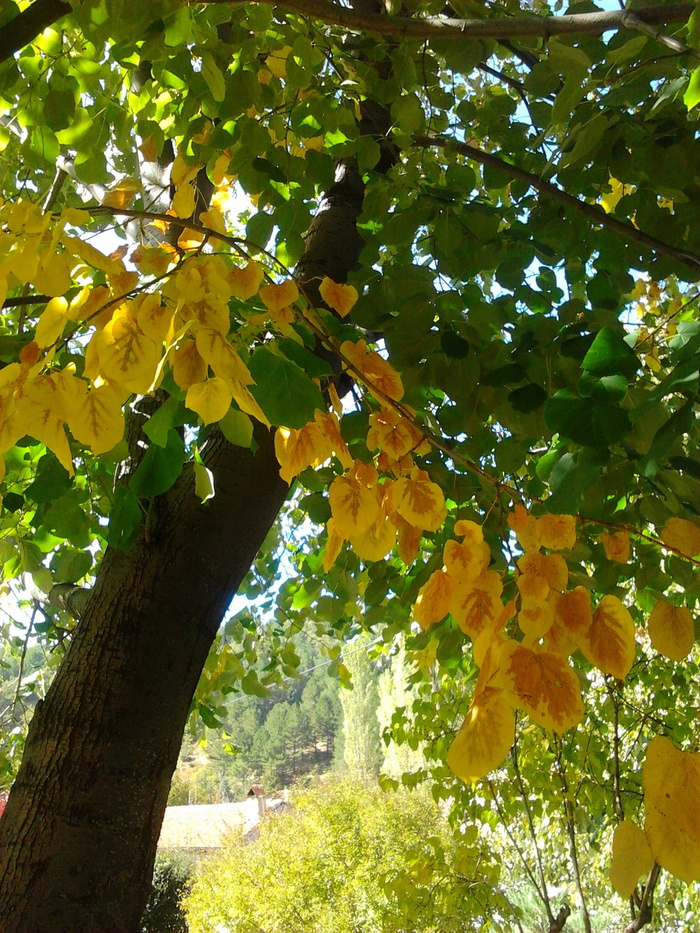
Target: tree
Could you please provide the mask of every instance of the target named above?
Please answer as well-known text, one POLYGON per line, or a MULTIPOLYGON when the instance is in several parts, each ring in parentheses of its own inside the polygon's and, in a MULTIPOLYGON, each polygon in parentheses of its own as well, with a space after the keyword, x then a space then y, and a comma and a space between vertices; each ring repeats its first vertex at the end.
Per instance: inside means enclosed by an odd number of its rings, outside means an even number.
POLYGON ((345 764, 352 775, 366 779, 374 778, 378 774, 382 756, 380 744, 379 722, 377 716, 379 698, 378 691, 379 675, 375 661, 371 656, 372 643, 368 637, 364 637, 355 644, 346 658, 346 666, 351 676, 349 688, 339 695, 343 714, 343 756, 345 764))
MULTIPOLYGON (((0 543, 4 584, 20 595, 35 633, 62 662, 32 721, 0 829, 0 914, 4 931, 135 931, 145 904, 158 833, 186 719, 219 626, 236 590, 272 602, 275 648, 264 671, 256 670, 256 631, 249 629, 242 653, 221 650, 205 669, 205 686, 263 692, 298 668, 290 637, 311 620, 341 678, 341 649, 364 627, 390 644, 402 629, 424 686, 413 714, 446 795, 453 795, 448 762, 471 786, 536 734, 567 786, 587 786, 592 762, 578 738, 609 736, 625 750, 624 717, 642 716, 641 746, 629 738, 629 809, 615 769, 596 776, 623 804, 607 810, 588 800, 574 814, 569 792, 560 792, 569 831, 591 806, 608 834, 620 822, 615 869, 617 889, 632 894, 630 930, 648 922, 660 867, 688 882, 699 875, 697 829, 688 817, 698 793, 687 697, 700 546, 696 407, 700 340, 695 302, 698 267, 697 24, 693 4, 661 4, 608 12, 505 1, 488 6, 317 0, 132 4, 124 0, 36 0, 26 8, 7 3, 0 22, 2 312, 0 442, 5 464, 0 543), (610 705, 595 705, 601 683, 610 705)), ((8 784, 17 764, 17 733, 8 734, 3 763, 8 784)), ((530 751, 535 793, 545 809, 553 789, 536 781, 537 749, 530 751)), ((472 811, 485 798, 465 789, 472 811)))
POLYGON ((185 907, 191 933, 209 933, 222 927, 256 933, 262 931, 297 933, 352 933, 387 933, 396 929, 467 931, 483 928, 483 896, 493 864, 486 853, 470 881, 459 879, 454 869, 455 853, 447 826, 435 802, 426 793, 405 791, 387 795, 354 780, 326 781, 311 789, 295 793, 292 811, 262 822, 260 839, 250 846, 233 837, 223 851, 200 868, 185 907), (408 898, 400 886, 402 876, 410 866, 419 866, 423 876, 408 898), (448 861, 436 857, 436 851, 449 851, 448 861))

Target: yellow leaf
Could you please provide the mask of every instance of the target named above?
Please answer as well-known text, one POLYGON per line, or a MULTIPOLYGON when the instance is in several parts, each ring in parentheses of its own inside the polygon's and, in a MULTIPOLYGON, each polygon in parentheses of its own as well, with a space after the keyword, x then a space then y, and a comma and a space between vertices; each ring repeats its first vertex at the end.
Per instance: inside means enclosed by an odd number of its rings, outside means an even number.
POLYGON ((605 534, 601 536, 601 542, 603 545, 607 559, 611 561, 623 564, 628 562, 630 557, 630 539, 629 535, 625 530, 611 534, 605 534))
POLYGON ((35 341, 39 347, 44 348, 55 343, 62 334, 65 326, 69 319, 67 300, 63 297, 54 297, 47 304, 38 321, 35 334, 35 341))
POLYGON ((299 298, 299 292, 296 283, 292 280, 287 280, 279 284, 273 284, 267 285, 259 289, 259 296, 270 312, 279 312, 293 304, 299 298))
POLYGON ((380 506, 374 489, 369 489, 362 485, 356 478, 345 476, 339 476, 333 481, 329 490, 329 501, 336 528, 345 537, 362 534, 375 522, 379 514, 380 506))
POLYGON ((132 310, 139 328, 145 335, 156 343, 162 343, 166 339, 172 323, 173 309, 161 303, 161 299, 159 293, 152 293, 136 299, 133 303, 132 310))
POLYGON ((86 264, 109 275, 118 275, 124 271, 124 266, 121 261, 110 259, 86 241, 70 236, 63 236, 61 241, 70 254, 81 260, 86 264))
POLYGON ((490 548, 486 542, 482 540, 473 544, 467 541, 460 543, 451 539, 446 542, 443 549, 443 562, 448 572, 463 585, 475 581, 487 567, 491 558, 490 548))
POLYGON ((390 553, 394 546, 396 538, 396 529, 393 523, 384 515, 380 513, 370 527, 361 533, 349 536, 348 540, 356 554, 364 561, 381 561, 390 553))
POLYGON ((545 601, 532 600, 528 604, 523 606, 518 614, 518 625, 523 633, 533 639, 538 640, 548 633, 554 622, 554 614, 549 604, 545 601))
POLYGON ((687 883, 700 879, 700 754, 680 751, 667 737, 655 736, 649 744, 643 774, 645 817, 645 831, 653 856, 662 867, 687 883))
POLYGON ((429 531, 435 531, 442 525, 446 516, 446 507, 443 493, 439 486, 431 481, 427 473, 414 467, 409 478, 402 478, 397 481, 394 487, 394 499, 398 513, 407 521, 416 527, 429 531))
POLYGON ((470 583, 459 582, 454 591, 450 607, 450 612, 462 631, 475 641, 486 629, 494 629, 503 611, 501 596, 503 585, 500 575, 492 571, 484 571, 477 579, 470 583))
POLYGON ((353 465, 353 460, 348 447, 341 434, 339 420, 334 412, 324 412, 318 409, 314 413, 315 420, 324 435, 328 440, 331 445, 333 451, 345 469, 351 469, 353 465))
POLYGON ((251 385, 254 381, 249 370, 233 347, 219 330, 212 328, 202 327, 197 330, 196 338, 197 348, 201 356, 211 367, 216 374, 228 382, 233 390, 233 382, 243 385, 251 385))
POLYGON ((547 514, 537 519, 537 529, 541 546, 553 551, 574 548, 576 540, 576 518, 570 515, 557 515, 547 514))
POLYGON ((124 428, 124 420, 119 396, 110 386, 102 385, 84 394, 68 421, 69 426, 75 438, 90 449, 96 455, 109 451, 122 439, 124 428))
POLYGON ((74 472, 68 439, 65 432, 62 399, 50 377, 42 376, 25 384, 17 404, 18 417, 27 433, 52 451, 66 471, 72 476, 74 472))
POLYGON ((688 656, 695 642, 694 623, 691 611, 687 608, 675 606, 664 600, 658 600, 653 608, 648 621, 648 631, 653 647, 665 657, 675 661, 682 661, 688 656))
POLYGON ((208 210, 200 213, 198 220, 201 225, 209 230, 222 234, 226 234, 226 229, 225 220, 221 212, 217 209, 213 207, 208 210))
POLYGON ((574 590, 564 593, 555 593, 552 600, 552 604, 556 621, 568 634, 578 648, 590 628, 593 620, 593 614, 590 593, 583 586, 578 586, 574 590))
POLYGON ((536 551, 540 548, 539 529, 538 521, 534 516, 530 515, 525 507, 519 502, 515 507, 513 511, 508 517, 507 522, 509 526, 515 533, 521 546, 524 551, 536 551))
POLYGON ((172 185, 177 188, 195 179, 203 165, 200 163, 191 164, 186 162, 182 156, 178 154, 173 161, 170 180, 172 185))
POLYGON ((275 435, 275 452, 280 465, 280 476, 289 484, 294 477, 308 466, 318 466, 330 457, 333 452, 333 447, 328 438, 323 432, 319 423, 312 422, 299 429, 278 428, 275 435))
POLYGON ((584 656, 604 673, 609 674, 620 680, 624 679, 634 663, 636 650, 634 624, 630 613, 616 596, 606 594, 593 614, 592 622, 587 632, 582 636, 580 646, 584 656))
POLYGON ((420 549, 420 545, 422 534, 421 530, 416 528, 402 518, 398 513, 394 513, 392 519, 397 528, 398 540, 397 546, 400 558, 407 565, 414 561, 420 549))
POLYGON ((346 317, 358 299, 358 294, 354 286, 336 283, 326 276, 322 281, 319 288, 320 295, 328 307, 336 311, 342 318, 346 317))
POLYGON ((440 622, 448 613, 456 584, 454 579, 443 568, 434 572, 425 584, 421 588, 413 608, 413 616, 423 629, 427 629, 433 624, 440 622))
POLYGON ((524 574, 542 577, 546 580, 551 589, 561 591, 565 590, 568 583, 568 568, 566 562, 562 556, 558 554, 545 555, 537 552, 527 552, 517 562, 518 569, 524 574))
POLYGON ((128 208, 133 199, 142 189, 140 182, 129 178, 124 178, 108 191, 104 196, 101 203, 105 206, 111 207, 117 209, 123 209, 128 208))
POLYGON ((228 381, 233 397, 241 410, 257 420, 268 428, 272 426, 260 407, 258 403, 246 385, 236 380, 228 381))
POLYGON ((265 62, 269 70, 275 77, 282 78, 286 77, 286 60, 291 50, 291 46, 284 45, 281 49, 276 50, 266 57, 265 62))
POLYGON ((537 724, 561 734, 579 723, 585 714, 580 694, 579 679, 561 655, 533 650, 509 639, 500 650, 500 673, 498 679, 499 684, 511 692, 518 706, 524 709, 537 724))
POLYGON ((206 379, 208 368, 206 361, 200 356, 195 339, 185 339, 172 354, 172 368, 173 378, 179 388, 186 390, 196 383, 202 382, 206 379))
POLYGON ((217 188, 221 186, 224 182, 227 174, 231 159, 231 154, 230 150, 226 150, 218 156, 214 164, 211 175, 212 181, 217 188))
POLYGON ((369 417, 369 429, 367 435, 366 443, 369 450, 380 449, 396 460, 417 448, 423 440, 423 436, 408 420, 392 409, 382 408, 380 412, 372 412, 369 417))
POLYGON ((190 183, 186 183, 176 189, 172 202, 172 210, 175 216, 184 219, 191 218, 194 213, 196 204, 195 199, 195 190, 194 185, 190 183))
POLYGON ((661 534, 661 539, 665 545, 678 551, 687 557, 693 557, 700 554, 700 527, 684 519, 674 517, 668 521, 661 534))
POLYGON ((330 570, 338 556, 342 548, 344 537, 337 532, 334 519, 332 517, 327 523, 327 539, 323 561, 323 566, 326 573, 330 570))
POLYGON ((654 859, 646 837, 641 828, 631 821, 625 820, 617 825, 614 832, 612 847, 612 862, 609 875, 613 887, 620 896, 626 899, 630 897, 634 891, 640 876, 647 874, 653 867, 654 859))
POLYGON ((546 579, 542 577, 530 574, 521 574, 516 581, 523 606, 533 602, 539 603, 545 601, 548 597, 550 592, 550 588, 546 579))
POLYGON ((397 401, 403 397, 404 389, 399 375, 387 360, 383 359, 377 352, 369 350, 365 340, 355 343, 348 341, 343 342, 340 347, 340 352, 357 370, 366 383, 369 390, 382 402, 382 395, 397 401))
POLYGON ((503 761, 514 741, 514 718, 512 710, 502 691, 492 688, 487 688, 474 698, 463 724, 455 740, 447 753, 447 764, 464 782, 471 783, 485 776, 503 761))
POLYGON ((100 373, 104 377, 139 393, 147 393, 151 387, 161 355, 161 352, 154 342, 143 334, 134 318, 128 313, 115 315, 112 320, 92 337, 99 360, 100 373))
POLYGON ((215 376, 202 382, 191 385, 187 391, 185 402, 185 406, 199 414, 205 425, 221 420, 230 408, 232 400, 232 393, 226 382, 219 377, 215 376))
POLYGON ((64 294, 71 286, 71 272, 74 262, 65 254, 51 250, 42 252, 40 265, 33 279, 36 290, 53 297, 64 294))
POLYGON ((228 274, 228 282, 231 288, 233 296, 240 300, 245 301, 257 294, 264 277, 264 271, 261 265, 254 261, 250 261, 244 267, 235 269, 228 274))

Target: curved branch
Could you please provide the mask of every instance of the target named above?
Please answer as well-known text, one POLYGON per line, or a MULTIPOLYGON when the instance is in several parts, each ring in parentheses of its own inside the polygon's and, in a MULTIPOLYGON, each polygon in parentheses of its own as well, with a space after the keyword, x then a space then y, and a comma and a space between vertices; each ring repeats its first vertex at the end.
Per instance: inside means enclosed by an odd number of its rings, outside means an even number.
POLYGON ((700 255, 676 247, 639 230, 631 224, 619 220, 606 213, 600 206, 583 201, 569 194, 554 184, 533 173, 526 171, 468 143, 464 143, 440 137, 416 136, 413 143, 420 147, 434 147, 458 153, 469 159, 498 170, 513 179, 524 181, 536 190, 569 207, 591 220, 596 224, 612 231, 658 254, 663 255, 691 269, 696 273, 700 270, 700 255))
POLYGON ((13 19, 0 28, 0 63, 4 62, 31 42, 45 29, 64 16, 72 12, 72 6, 63 0, 37 0, 20 13, 13 19))
MULTIPOLYGON (((640 24, 657 25, 686 21, 695 9, 695 3, 672 3, 639 8, 633 11, 619 10, 546 17, 532 16, 504 19, 460 19, 437 17, 417 18, 366 13, 356 9, 350 9, 330 0, 249 0, 249 2, 263 3, 311 17, 326 23, 362 32, 369 32, 406 38, 484 38, 503 39, 522 36, 536 36, 546 39, 556 35, 573 34, 598 35, 610 30, 620 30, 626 28, 640 28, 640 24)), ((198 4, 232 3, 236 0, 190 0, 198 4)))

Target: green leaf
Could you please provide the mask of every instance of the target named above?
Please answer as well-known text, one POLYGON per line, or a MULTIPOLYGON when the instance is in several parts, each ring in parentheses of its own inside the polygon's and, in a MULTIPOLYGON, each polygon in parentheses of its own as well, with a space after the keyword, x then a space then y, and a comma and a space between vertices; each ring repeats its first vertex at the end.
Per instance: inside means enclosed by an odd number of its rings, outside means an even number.
POLYGON ((184 462, 184 447, 183 440, 174 429, 170 429, 167 436, 167 442, 165 448, 154 445, 148 449, 129 482, 129 487, 137 497, 150 498, 161 494, 169 490, 181 474, 184 462))
POLYGON ((106 537, 108 544, 127 553, 138 536, 144 513, 138 502, 136 495, 130 487, 119 486, 116 490, 106 537))
POLYGON ((51 562, 51 567, 54 583, 75 583, 88 573, 92 565, 92 556, 90 552, 84 550, 62 549, 55 554, 51 562))
POLYGON ((635 375, 640 365, 637 356, 624 339, 621 333, 606 325, 599 331, 581 363, 581 368, 598 377, 617 375, 623 375, 630 379, 635 375))
POLYGON ((91 543, 90 524, 90 518, 70 493, 60 498, 54 500, 44 516, 43 523, 44 527, 58 537, 66 538, 77 547, 86 547, 91 543))
POLYGON ((313 378, 321 377, 325 375, 329 375, 332 371, 331 367, 327 360, 322 359, 304 346, 289 338, 283 338, 278 341, 278 346, 287 358, 298 364, 305 372, 313 378))
POLYGON ((241 680, 241 689, 246 694, 261 697, 266 697, 270 695, 269 689, 262 684, 258 678, 257 674, 253 671, 249 671, 241 680))
POLYGON ((215 101, 220 102, 224 100, 226 92, 226 84, 224 76, 210 53, 205 53, 202 57, 201 73, 204 78, 215 101))
MULTIPOLYGON (((25 496, 31 501, 38 503, 45 503, 57 498, 71 488, 73 482, 67 472, 52 453, 47 453, 38 461, 34 482, 25 490, 25 496)), ((4 502, 7 506, 7 496, 4 502)))
POLYGON ((554 466, 549 477, 549 483, 552 494, 546 501, 546 510, 551 513, 575 514, 578 509, 581 500, 586 491, 597 481, 600 475, 600 467, 592 462, 582 450, 574 454, 570 453, 565 453, 554 466))
POLYGON ((549 429, 582 445, 594 447, 607 447, 622 439, 629 432, 631 425, 627 413, 618 407, 610 404, 601 404, 591 399, 584 399, 569 390, 564 389, 559 391, 547 401, 544 411, 544 420, 549 429))
POLYGON ((191 413, 185 407, 184 402, 173 397, 169 397, 155 412, 143 426, 143 431, 150 440, 159 447, 166 447, 170 429, 187 423, 191 417, 191 413))
POLYGON ((691 76, 686 90, 683 96, 683 100, 688 110, 693 109, 700 101, 700 65, 693 72, 691 76))
POLYGON ((672 414, 670 418, 659 428, 655 434, 648 452, 641 462, 639 468, 647 478, 653 479, 660 467, 660 463, 678 438, 690 432, 695 422, 694 409, 694 400, 688 400, 682 407, 672 414))
POLYGON ((272 424, 286 426, 292 428, 300 428, 312 420, 316 409, 325 410, 325 404, 320 390, 296 363, 274 354, 264 347, 260 347, 253 354, 250 361, 250 370, 256 384, 250 387, 253 394, 272 424))
POLYGON ((253 423, 249 416, 243 412, 230 408, 224 417, 219 422, 219 426, 225 438, 233 445, 247 448, 251 447, 253 436, 253 423))
POLYGON ((507 399, 515 410, 522 413, 528 413, 536 410, 545 404, 547 397, 547 393, 544 388, 536 384, 532 384, 511 390, 507 399))
POLYGON ((423 108, 419 99, 415 93, 403 95, 391 104, 391 115, 398 129, 402 132, 408 134, 413 134, 419 131, 423 125, 424 117, 423 108))

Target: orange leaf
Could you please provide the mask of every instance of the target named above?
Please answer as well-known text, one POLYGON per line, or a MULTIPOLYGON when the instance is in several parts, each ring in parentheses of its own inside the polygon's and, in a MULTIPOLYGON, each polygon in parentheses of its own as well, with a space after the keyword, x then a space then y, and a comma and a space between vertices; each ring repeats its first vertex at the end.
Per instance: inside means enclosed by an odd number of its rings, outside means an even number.
POLYGON ((591 626, 582 638, 580 646, 584 656, 604 673, 609 674, 620 680, 624 679, 634 663, 636 650, 634 624, 630 613, 616 596, 606 594, 593 614, 591 626))
POLYGON ((346 317, 358 299, 358 294, 354 286, 336 283, 326 276, 322 281, 319 288, 319 292, 323 300, 328 307, 336 311, 342 318, 346 317))
POLYGON ((434 572, 429 579, 421 588, 413 608, 413 617, 425 630, 431 625, 439 622, 449 613, 450 605, 455 588, 455 581, 443 568, 434 572))
POLYGON ((565 590, 568 583, 568 570, 565 559, 559 554, 544 555, 536 552, 527 552, 516 562, 521 573, 541 577, 546 580, 551 589, 561 591, 565 590))
POLYGON ((630 539, 629 534, 625 531, 621 531, 613 534, 606 534, 601 536, 601 540, 608 560, 623 564, 628 562, 630 557, 630 539))
POLYGON ((458 586, 455 590, 451 601, 450 612, 462 631, 475 641, 485 630, 494 628, 496 620, 500 619, 503 609, 501 597, 503 584, 500 575, 491 571, 484 571, 475 581, 458 586))
POLYGON ((561 734, 579 723, 584 714, 578 677, 561 655, 529 649, 510 639, 501 647, 499 683, 511 692, 518 706, 524 709, 537 724, 561 734))
POLYGON ((537 519, 537 530, 541 545, 550 550, 560 550, 574 548, 576 540, 576 518, 570 515, 557 515, 547 514, 537 519))

